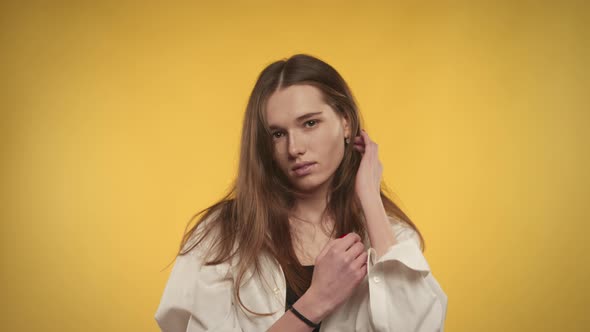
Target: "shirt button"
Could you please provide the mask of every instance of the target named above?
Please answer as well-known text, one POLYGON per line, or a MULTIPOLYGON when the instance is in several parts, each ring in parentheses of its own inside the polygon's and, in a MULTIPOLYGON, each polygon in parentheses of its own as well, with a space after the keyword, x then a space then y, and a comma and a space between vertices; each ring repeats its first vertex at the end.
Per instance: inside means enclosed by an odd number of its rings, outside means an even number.
POLYGON ((276 286, 273 290, 275 294, 277 294, 279 290, 276 286))
POLYGON ((376 283, 378 283, 382 280, 378 277, 376 275, 374 278, 373 276, 373 281, 376 283))

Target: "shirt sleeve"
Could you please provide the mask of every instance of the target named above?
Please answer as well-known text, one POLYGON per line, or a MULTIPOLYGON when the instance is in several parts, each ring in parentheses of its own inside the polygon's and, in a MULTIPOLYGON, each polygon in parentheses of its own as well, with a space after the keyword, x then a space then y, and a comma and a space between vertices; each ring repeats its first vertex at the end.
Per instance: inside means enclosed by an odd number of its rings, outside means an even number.
POLYGON ((216 265, 204 265, 203 249, 207 244, 203 241, 188 253, 177 257, 164 290, 159 306, 155 314, 155 318, 162 332, 177 332, 224 331, 235 332, 242 331, 238 323, 232 299, 233 283, 228 262, 216 265))
POLYGON ((420 242, 418 234, 409 226, 405 224, 397 224, 393 229, 397 243, 390 247, 382 257, 375 261, 376 253, 374 248, 370 248, 367 262, 370 305, 370 320, 374 331, 390 331, 443 332, 448 298, 432 274, 429 266, 420 249, 420 242))

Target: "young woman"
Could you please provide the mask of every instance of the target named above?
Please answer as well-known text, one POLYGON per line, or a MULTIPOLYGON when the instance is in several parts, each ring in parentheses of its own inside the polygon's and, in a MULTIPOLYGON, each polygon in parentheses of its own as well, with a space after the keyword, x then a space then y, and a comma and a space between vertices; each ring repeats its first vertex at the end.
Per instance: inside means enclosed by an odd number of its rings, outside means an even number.
POLYGON ((195 215, 190 221, 201 214, 200 222, 186 232, 155 317, 163 332, 236 331, 443 331, 448 298, 433 276, 423 253, 423 238, 415 225, 381 189, 382 166, 379 160, 377 145, 361 127, 358 108, 347 84, 334 68, 317 58, 302 53, 270 64, 260 74, 249 99, 243 123, 238 174, 230 192, 220 201, 195 215))

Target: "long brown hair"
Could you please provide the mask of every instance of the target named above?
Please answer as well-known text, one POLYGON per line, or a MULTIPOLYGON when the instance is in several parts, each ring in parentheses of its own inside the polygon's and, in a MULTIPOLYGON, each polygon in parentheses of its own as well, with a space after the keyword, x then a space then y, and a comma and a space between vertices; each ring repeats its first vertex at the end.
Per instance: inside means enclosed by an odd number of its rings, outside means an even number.
MULTIPOLYGON (((309 84, 321 89, 324 100, 338 114, 348 119, 352 137, 360 135, 361 121, 357 105, 348 85, 334 68, 318 58, 304 54, 297 54, 288 58, 271 63, 260 74, 250 95, 243 122, 238 172, 237 177, 225 196, 219 201, 194 215, 186 227, 178 255, 184 255, 201 242, 215 228, 215 236, 210 236, 207 257, 215 253, 213 259, 205 261, 204 265, 216 265, 230 260, 237 255, 237 277, 234 281, 234 296, 243 308, 253 314, 266 316, 273 313, 256 313, 246 308, 240 298, 240 285, 246 271, 253 266, 255 274, 260 272, 260 252, 267 252, 279 262, 284 272, 288 284, 300 296, 311 284, 311 277, 300 263, 295 253, 289 222, 289 212, 294 203, 294 189, 273 160, 273 146, 265 115, 266 104, 271 94, 278 90, 297 84, 309 84), (204 223, 196 237, 199 222, 206 219, 212 221, 204 223), (188 229, 194 218, 198 218, 197 223, 188 229)), ((335 172, 327 198, 327 206, 324 213, 334 219, 334 227, 331 231, 332 237, 354 232, 366 239, 367 233, 363 212, 354 189, 355 178, 361 159, 361 154, 353 150, 353 144, 347 144, 343 159, 335 172)), ((382 182, 380 195, 387 214, 405 222, 418 233, 424 251, 424 239, 409 217, 385 194, 389 192, 382 182)))

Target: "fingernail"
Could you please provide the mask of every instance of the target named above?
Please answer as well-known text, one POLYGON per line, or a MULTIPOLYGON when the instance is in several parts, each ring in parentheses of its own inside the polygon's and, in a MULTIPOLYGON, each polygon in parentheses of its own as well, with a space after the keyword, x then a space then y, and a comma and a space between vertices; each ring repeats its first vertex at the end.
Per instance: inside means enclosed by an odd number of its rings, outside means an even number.
POLYGON ((345 234, 339 237, 339 239, 345 237, 348 233, 345 234))

